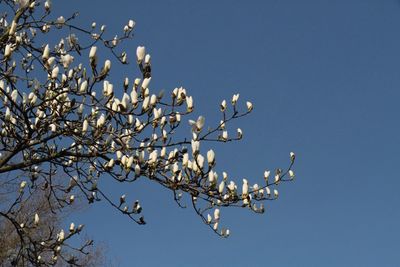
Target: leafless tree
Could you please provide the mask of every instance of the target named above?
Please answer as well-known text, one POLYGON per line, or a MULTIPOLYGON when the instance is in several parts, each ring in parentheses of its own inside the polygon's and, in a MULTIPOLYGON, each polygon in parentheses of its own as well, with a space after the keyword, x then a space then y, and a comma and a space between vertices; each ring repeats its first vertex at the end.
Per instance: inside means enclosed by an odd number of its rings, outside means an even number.
POLYGON ((9 264, 16 266, 24 265, 51 266, 63 262, 73 266, 82 266, 78 254, 86 253, 91 241, 76 248, 70 244, 71 239, 82 231, 82 225, 71 224, 68 230, 51 227, 45 231, 36 231, 41 228, 42 214, 29 204, 39 190, 43 195, 51 214, 61 214, 79 198, 91 203, 104 200, 121 213, 138 224, 146 224, 139 201, 129 205, 125 195, 115 199, 98 183, 104 176, 119 183, 133 183, 139 179, 146 179, 171 191, 178 206, 185 207, 188 202, 206 225, 217 234, 223 237, 229 236, 230 230, 220 226, 220 209, 224 207, 242 207, 257 213, 264 213, 264 201, 278 199, 277 184, 294 179, 293 164, 296 156, 291 152, 287 169, 275 169, 270 179, 270 171, 265 171, 260 184, 249 185, 245 178, 239 191, 236 184, 226 172, 216 173, 216 158, 213 150, 201 153, 200 144, 217 142, 226 143, 242 139, 242 129, 228 133, 228 127, 231 122, 247 115, 254 109, 252 103, 247 101, 243 108, 236 93, 230 101, 223 100, 220 105, 221 122, 214 126, 205 126, 205 119, 202 115, 196 119, 189 118, 195 106, 193 99, 183 87, 176 88, 166 95, 162 92, 156 94, 150 91, 151 71, 151 59, 144 46, 137 47, 135 61, 141 74, 135 79, 126 78, 113 88, 111 64, 128 64, 128 54, 119 47, 122 42, 132 39, 135 21, 129 20, 118 36, 107 38, 105 26, 97 26, 95 22, 88 29, 74 24, 75 13, 68 17, 52 17, 52 6, 50 1, 30 0, 0 0, 1 13, 0 26, 0 176, 3 194, 7 196, 0 203, 0 217, 17 233, 15 250, 9 264), (191 134, 186 138, 177 131, 186 126, 185 119, 189 119, 191 134), (104 50, 113 59, 101 61, 98 49, 104 50), (58 36, 62 36, 54 43, 50 43, 58 36))

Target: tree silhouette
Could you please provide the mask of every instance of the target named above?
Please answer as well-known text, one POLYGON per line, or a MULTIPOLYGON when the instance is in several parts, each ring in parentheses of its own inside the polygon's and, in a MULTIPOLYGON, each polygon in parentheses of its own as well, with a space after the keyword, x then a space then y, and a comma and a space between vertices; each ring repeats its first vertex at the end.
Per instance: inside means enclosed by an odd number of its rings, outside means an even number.
POLYGON ((228 102, 224 100, 220 103, 221 122, 214 126, 206 126, 203 115, 194 120, 190 115, 194 109, 194 100, 183 87, 176 88, 169 94, 150 92, 151 72, 151 58, 144 46, 137 46, 136 59, 131 60, 139 66, 140 77, 132 80, 126 78, 116 86, 111 80, 112 64, 129 64, 128 54, 120 49, 122 42, 132 39, 135 22, 129 19, 119 35, 108 39, 105 26, 98 27, 94 22, 89 29, 74 24, 77 13, 67 17, 52 18, 50 1, 15 0, 0 0, 0 5, 3 12, 0 22, 0 98, 0 163, 1 183, 7 197, 0 202, 0 215, 17 234, 15 249, 9 262, 13 265, 51 266, 62 262, 75 266, 84 265, 77 255, 87 252, 90 241, 78 247, 71 246, 70 240, 82 231, 83 225, 70 224, 69 229, 50 227, 44 231, 38 231, 43 221, 40 212, 34 210, 34 206, 29 204, 36 194, 43 195, 49 214, 62 214, 78 199, 91 203, 106 201, 119 212, 138 224, 146 224, 140 202, 135 200, 131 206, 125 194, 115 200, 98 183, 105 176, 119 183, 133 183, 139 179, 146 179, 171 191, 177 204, 182 207, 189 203, 207 226, 222 238, 230 235, 229 229, 220 226, 221 207, 242 207, 258 213, 264 213, 264 201, 278 199, 277 184, 294 179, 292 168, 295 158, 291 152, 287 169, 276 169, 270 179, 270 171, 265 171, 261 184, 249 185, 245 178, 240 189, 226 172, 217 173, 215 151, 201 151, 201 144, 217 142, 226 143, 242 139, 242 129, 228 133, 228 124, 251 113, 253 106, 251 102, 240 103, 238 93, 228 102), (191 126, 191 134, 186 138, 176 134, 178 130, 186 126, 187 117, 191 126), (112 59, 100 60, 99 48, 109 54, 112 59), (8 184, 13 185, 10 191, 4 187, 8 184), (55 43, 50 42, 62 35, 55 43))

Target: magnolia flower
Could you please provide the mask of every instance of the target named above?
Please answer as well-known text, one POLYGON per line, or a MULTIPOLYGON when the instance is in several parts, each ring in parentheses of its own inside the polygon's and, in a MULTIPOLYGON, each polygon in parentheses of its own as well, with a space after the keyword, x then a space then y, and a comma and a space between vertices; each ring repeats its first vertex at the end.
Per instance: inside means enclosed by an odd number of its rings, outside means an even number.
POLYGON ((289 177, 292 179, 293 179, 295 175, 293 171, 292 170, 288 170, 290 171, 287 173, 289 173, 289 177))
POLYGON ((278 190, 276 189, 274 189, 274 197, 277 198, 278 198, 279 194, 278 190))
POLYGON ((138 176, 140 175, 141 168, 140 167, 138 164, 136 164, 134 169, 135 171, 135 175, 138 176))
POLYGON ((238 139, 241 139, 243 137, 243 133, 241 129, 239 127, 237 130, 238 139))
POLYGON ((228 187, 228 188, 231 192, 235 192, 236 188, 236 186, 234 182, 235 181, 230 181, 230 182, 227 187, 228 187))
POLYGON ((220 217, 220 211, 218 208, 214 210, 214 219, 217 223, 219 221, 220 217))
POLYGON ((146 96, 143 101, 142 105, 142 109, 145 111, 149 108, 150 98, 151 97, 146 96))
POLYGON ((115 160, 114 159, 110 159, 106 165, 107 170, 108 169, 112 169, 115 163, 115 160))
POLYGON ((197 169, 202 169, 204 165, 204 158, 200 153, 195 160, 195 166, 199 168, 197 169))
POLYGON ((213 229, 213 230, 217 231, 219 223, 217 221, 215 224, 214 222, 213 229))
POLYGON ((87 89, 88 85, 88 84, 87 80, 85 80, 81 83, 79 91, 81 93, 85 93, 87 89))
POLYGON ((128 22, 128 26, 131 30, 135 25, 136 24, 135 21, 131 20, 130 20, 128 22))
POLYGON ((127 161, 125 166, 127 167, 125 168, 129 170, 133 164, 134 158, 132 155, 131 157, 129 157, 127 161))
POLYGON ((216 181, 216 173, 211 170, 208 175, 208 179, 211 185, 214 185, 216 181))
POLYGON ((59 73, 59 67, 57 66, 54 68, 53 69, 51 73, 51 77, 52 79, 56 79, 59 73))
POLYGON ((207 214, 207 223, 210 224, 212 220, 212 218, 210 214, 207 214))
POLYGON ((222 112, 226 110, 227 105, 226 100, 223 100, 220 106, 220 108, 222 112))
POLYGON ((248 112, 252 111, 253 107, 253 104, 251 102, 247 101, 246 104, 248 112))
POLYGON ((137 105, 138 101, 138 95, 136 91, 134 90, 136 89, 133 89, 130 95, 131 101, 131 103, 135 106, 137 105))
POLYGON ((149 64, 151 59, 151 56, 148 54, 146 54, 145 59, 145 64, 149 64))
POLYGON ((147 78, 145 78, 142 83, 142 88, 144 89, 148 88, 148 86, 151 80, 151 77, 147 78))
POLYGON ((264 178, 267 182, 270 175, 270 171, 268 170, 267 169, 264 173, 264 178))
POLYGON ((47 62, 47 65, 51 66, 51 64, 52 66, 55 61, 55 57, 51 57, 47 60, 46 64, 47 62))
POLYGON ((121 106, 123 111, 127 110, 129 107, 130 99, 128 94, 126 93, 124 93, 123 97, 120 103, 120 107, 121 106))
POLYGON ((89 120, 85 119, 82 125, 82 132, 84 135, 87 131, 88 127, 89 123, 88 125, 88 121, 89 120))
POLYGON ((218 187, 218 191, 221 195, 223 193, 225 186, 225 181, 224 180, 222 181, 221 182, 218 187))
POLYGON ((276 174, 275 177, 275 184, 277 184, 279 182, 280 178, 280 174, 276 174))
POLYGON ((193 110, 193 100, 192 96, 188 96, 187 98, 186 96, 187 110, 188 112, 192 112, 193 110))
POLYGON ((97 129, 98 128, 102 127, 105 123, 105 119, 106 119, 104 114, 100 114, 102 115, 98 118, 96 125, 97 129))
POLYGON ((228 237, 230 234, 230 230, 229 229, 225 229, 225 228, 221 230, 221 235, 225 237, 228 237))
POLYGON ((102 69, 102 74, 104 75, 108 74, 109 70, 110 72, 111 66, 111 61, 107 59, 104 64, 103 71, 102 69))
POLYGON ((212 149, 208 151, 207 154, 207 159, 209 166, 213 166, 215 162, 215 154, 213 150, 212 149))
POLYGON ((48 12, 50 10, 51 6, 51 1, 50 0, 46 0, 44 6, 46 11, 48 12))
POLYGON ((65 18, 62 16, 61 16, 57 18, 56 22, 59 24, 64 24, 65 22, 65 18))
POLYGON ((97 59, 96 52, 97 52, 97 48, 96 46, 92 46, 90 50, 89 57, 91 63, 95 63, 97 59))
POLYGON ((225 129, 225 131, 223 131, 221 138, 223 141, 227 141, 228 137, 228 133, 225 129))
POLYGON ((70 232, 74 232, 75 230, 75 224, 72 222, 70 225, 69 230, 70 232))
POLYGON ((63 65, 64 68, 67 69, 73 61, 74 59, 74 57, 68 54, 64 55, 61 56, 61 61, 63 65))
POLYGON ((11 99, 15 104, 17 102, 18 96, 18 89, 17 91, 16 89, 12 91, 11 95, 11 99))
POLYGON ((183 156, 182 161, 182 167, 187 167, 188 165, 189 158, 189 154, 187 153, 186 152, 183 156))
POLYGON ((11 44, 7 44, 5 48, 4 56, 5 58, 9 58, 11 55, 12 50, 11 48, 11 44))
POLYGON ((143 46, 138 46, 136 52, 137 59, 138 63, 141 63, 143 60, 145 56, 145 47, 143 46))
POLYGON ((150 104, 151 106, 155 106, 155 105, 157 101, 157 96, 154 94, 152 94, 150 98, 150 104))
POLYGON ((57 235, 57 240, 58 242, 62 242, 64 240, 65 236, 64 230, 62 229, 57 235))
POLYGON ((195 132, 200 132, 204 126, 205 122, 205 118, 203 116, 199 116, 197 120, 198 121, 189 120, 189 124, 192 126, 192 130, 195 132))
POLYGON ((34 224, 36 227, 39 223, 39 219, 40 220, 39 216, 36 212, 34 218, 34 224))
POLYGON ((45 62, 49 59, 50 51, 49 45, 47 44, 44 49, 43 52, 42 56, 42 60, 45 62))
POLYGON ((232 102, 231 100, 232 104, 232 105, 236 105, 237 102, 239 98, 239 94, 234 94, 232 98, 232 102))
POLYGON ((192 154, 194 155, 198 154, 200 146, 200 142, 198 141, 196 141, 192 140, 191 142, 192 154))
POLYGON ((243 179, 242 192, 242 198, 246 198, 248 194, 249 187, 248 185, 248 181, 245 179, 243 179))
POLYGON ((149 165, 154 164, 156 163, 158 155, 158 150, 155 150, 150 153, 148 163, 149 165))

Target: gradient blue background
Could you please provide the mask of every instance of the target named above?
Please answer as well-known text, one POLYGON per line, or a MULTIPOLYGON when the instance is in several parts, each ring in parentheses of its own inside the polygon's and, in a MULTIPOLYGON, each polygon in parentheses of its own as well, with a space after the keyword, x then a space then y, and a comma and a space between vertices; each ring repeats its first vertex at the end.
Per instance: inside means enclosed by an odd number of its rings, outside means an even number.
MULTIPOLYGON (((152 56, 153 69, 152 90, 171 89, 183 85, 195 99, 196 115, 205 114, 208 123, 216 122, 217 107, 222 99, 230 99, 233 93, 240 92, 240 100, 251 100, 255 105, 254 113, 237 123, 244 131, 243 142, 216 147, 219 170, 225 169, 237 180, 247 176, 251 182, 260 182, 264 169, 287 166, 289 151, 295 151, 298 157, 295 167, 297 178, 295 182, 281 185, 279 201, 268 203, 266 215, 256 215, 244 210, 222 210, 223 224, 230 227, 232 234, 229 239, 220 239, 205 227, 191 209, 182 210, 176 206, 170 193, 144 181, 124 188, 110 187, 113 193, 126 192, 130 200, 141 199, 148 224, 141 228, 103 204, 97 205, 71 218, 87 225, 87 233, 108 245, 107 256, 119 266, 400 266, 400 179, 399 175, 400 123, 399 117, 400 79, 400 1, 389 0, 317 1, 114 1, 54 1, 54 14, 66 14, 78 10, 81 15, 78 21, 89 26, 93 20, 106 24, 110 33, 119 32, 130 17, 136 21, 135 37, 129 49, 132 60, 138 45, 145 45, 152 56)), ((111 79, 118 83, 121 72, 131 77, 138 74, 136 67, 120 68, 114 64, 111 79)))

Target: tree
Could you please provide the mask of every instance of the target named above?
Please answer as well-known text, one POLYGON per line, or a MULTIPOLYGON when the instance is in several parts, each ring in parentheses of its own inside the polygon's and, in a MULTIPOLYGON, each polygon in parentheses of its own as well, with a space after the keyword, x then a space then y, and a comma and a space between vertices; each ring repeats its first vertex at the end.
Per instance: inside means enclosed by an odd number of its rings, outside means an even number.
MULTIPOLYGON (((72 212, 72 208, 75 210, 83 206, 78 204, 72 205, 63 210, 63 213, 56 213, 52 212, 51 207, 47 198, 48 193, 48 189, 44 190, 39 190, 32 192, 29 198, 23 200, 18 206, 18 210, 15 214, 15 220, 23 222, 28 221, 34 217, 34 227, 30 228, 26 228, 26 233, 30 238, 43 240, 46 237, 51 236, 53 231, 58 231, 62 226, 61 221, 72 212)), ((13 224, 4 217, 0 217, 0 266, 8 266, 15 256, 18 251, 15 249, 19 247, 20 236, 16 232, 13 224)), ((101 266, 105 263, 104 248, 101 246, 92 247, 90 241, 82 247, 81 253, 76 256, 76 261, 82 266, 101 266)), ((58 262, 57 266, 66 266, 70 252, 61 254, 62 260, 58 262)), ((29 262, 22 259, 17 266, 26 266, 29 262)), ((43 253, 43 257, 48 257, 53 256, 48 253, 43 253)), ((2 187, 7 186, 3 184, 2 187)), ((72 224, 70 228, 74 226, 72 224)))
POLYGON ((37 231, 42 221, 40 213, 29 209, 36 194, 45 196, 46 205, 53 214, 62 214, 79 199, 92 203, 104 200, 121 213, 140 225, 146 224, 140 202, 135 200, 131 206, 124 194, 116 200, 108 194, 106 189, 97 185, 105 176, 121 183, 133 183, 139 179, 146 179, 171 191, 177 204, 182 207, 189 202, 202 221, 221 237, 229 237, 230 230, 220 226, 221 207, 243 207, 257 213, 264 213, 263 201, 278 199, 277 184, 294 179, 293 165, 296 157, 291 151, 288 168, 276 169, 270 180, 270 171, 265 171, 262 184, 249 185, 245 178, 239 190, 235 182, 229 179, 226 171, 219 175, 216 171, 216 159, 214 150, 201 151, 200 144, 216 142, 226 143, 243 139, 242 129, 237 129, 236 134, 228 133, 228 124, 251 113, 253 105, 248 101, 243 109, 236 93, 229 102, 223 100, 220 105, 221 122, 213 127, 206 127, 203 115, 195 119, 189 117, 194 108, 194 100, 183 87, 175 88, 170 95, 151 92, 149 86, 152 78, 151 67, 151 57, 143 46, 137 46, 135 62, 140 69, 140 77, 132 80, 125 78, 118 87, 111 80, 111 60, 100 61, 100 48, 111 55, 114 61, 121 64, 129 64, 127 51, 120 51, 120 44, 133 38, 134 20, 128 21, 119 37, 107 38, 105 25, 98 27, 94 22, 89 30, 74 24, 77 13, 69 17, 51 18, 51 1, 17 0, 0 0, 1 10, 5 10, 0 21, 0 123, 0 169, 2 184, 12 184, 6 199, 0 202, 0 217, 9 224, 17 235, 16 245, 10 264, 17 265, 51 266, 62 262, 75 266, 83 265, 75 254, 85 253, 90 241, 76 248, 70 242, 75 235, 81 233, 83 226, 71 224, 69 229, 49 229, 45 231, 37 231), (186 138, 177 132, 186 125, 186 118, 190 118, 191 134, 186 138), (57 36, 62 36, 55 44, 50 43, 57 36))

